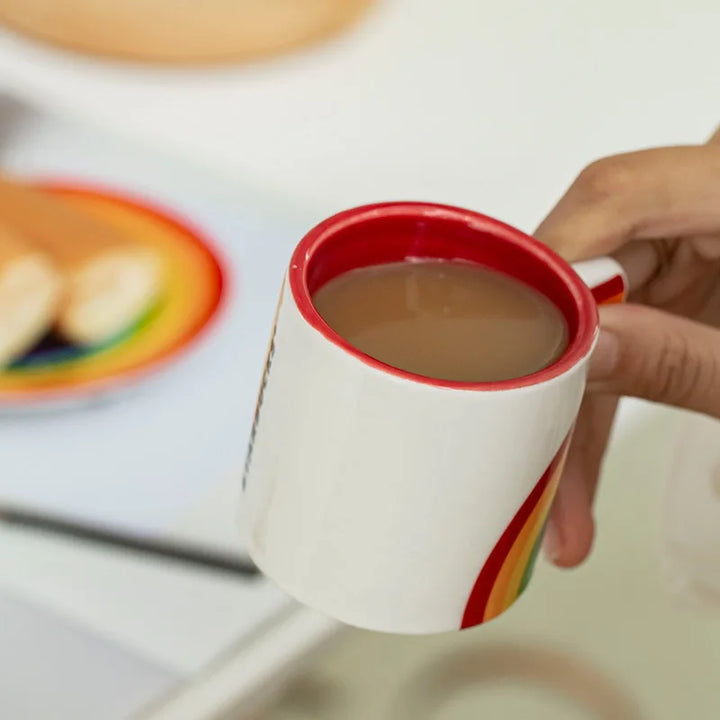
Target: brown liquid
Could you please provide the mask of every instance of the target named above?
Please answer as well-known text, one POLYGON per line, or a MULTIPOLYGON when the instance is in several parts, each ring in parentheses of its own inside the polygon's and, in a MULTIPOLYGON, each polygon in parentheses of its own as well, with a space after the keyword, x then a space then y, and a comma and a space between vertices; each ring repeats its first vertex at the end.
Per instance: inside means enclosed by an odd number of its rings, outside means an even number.
POLYGON ((499 381, 528 375, 549 365, 561 355, 567 344, 567 329, 563 316, 553 303, 537 291, 512 278, 470 263, 429 260, 387 264, 351 271, 330 281, 315 294, 313 299, 316 309, 331 328, 367 355, 399 369, 437 379, 472 382, 499 381))

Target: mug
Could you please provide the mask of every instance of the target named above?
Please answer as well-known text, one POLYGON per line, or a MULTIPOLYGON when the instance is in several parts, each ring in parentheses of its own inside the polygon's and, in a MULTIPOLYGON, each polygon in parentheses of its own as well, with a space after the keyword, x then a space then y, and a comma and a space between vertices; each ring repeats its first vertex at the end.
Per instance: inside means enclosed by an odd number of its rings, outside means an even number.
POLYGON ((627 283, 621 266, 609 257, 578 264, 574 269, 547 247, 522 232, 490 217, 455 207, 423 203, 401 202, 371 205, 339 213, 312 229, 295 249, 282 290, 258 400, 243 481, 249 552, 261 570, 294 598, 345 623, 374 630, 408 634, 434 633, 470 627, 490 620, 508 608, 528 584, 585 387, 587 365, 599 331, 596 303, 622 301, 627 283), (360 352, 327 326, 313 305, 313 294, 331 279, 350 270, 410 259, 466 260, 511 276, 543 293, 562 311, 569 333, 567 349, 555 363, 528 376, 496 382, 458 382, 428 378, 391 367, 360 352))

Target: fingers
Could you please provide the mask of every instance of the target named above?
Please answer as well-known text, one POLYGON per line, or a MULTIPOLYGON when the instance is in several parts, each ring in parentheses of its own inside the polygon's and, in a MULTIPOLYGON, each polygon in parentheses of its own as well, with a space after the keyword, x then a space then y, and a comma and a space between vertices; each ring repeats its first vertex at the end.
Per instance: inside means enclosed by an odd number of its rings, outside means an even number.
POLYGON ((590 552, 594 538, 595 527, 592 509, 603 457, 612 426, 618 401, 615 397, 603 395, 588 395, 584 399, 565 468, 548 521, 543 546, 545 554, 550 561, 561 567, 572 567, 582 562, 590 552))
POLYGON ((715 284, 715 279, 709 271, 709 263, 720 261, 720 235, 691 236, 684 241, 640 240, 626 244, 613 253, 613 257, 619 262, 625 271, 631 296, 635 301, 659 307, 671 303, 676 304, 675 312, 691 315, 694 309, 684 309, 676 305, 683 294, 688 296, 685 304, 702 301, 699 284, 715 284))
MULTIPOLYGON (((660 273, 666 260, 661 242, 627 242, 664 237, 696 236, 697 242, 686 250, 703 260, 720 258, 720 129, 707 146, 657 149, 617 156, 593 163, 581 174, 536 232, 536 236, 571 262, 613 252, 625 269, 632 291, 643 289, 660 273)), ((584 560, 591 548, 594 536, 592 506, 603 457, 617 406, 617 394, 631 394, 720 415, 720 374, 720 332, 660 312, 630 306, 601 309, 604 330, 591 367, 590 388, 599 392, 585 397, 565 470, 548 522, 544 544, 545 554, 559 566, 571 567, 584 560)), ((673 294, 678 289, 666 281, 662 292, 673 294)))
POLYGON ((601 335, 590 365, 588 387, 589 391, 635 396, 720 417, 720 330, 639 304, 601 308, 601 335))
POLYGON ((720 260, 720 236, 717 235, 701 236, 693 238, 691 242, 695 251, 699 257, 705 260, 710 261, 720 260))
POLYGON ((657 242, 649 241, 641 241, 633 243, 629 243, 612 254, 623 268, 627 277, 630 293, 634 292, 643 287, 655 277, 662 264, 662 259, 657 242))
POLYGON ((712 234, 720 230, 720 144, 712 143, 708 145, 652 149, 608 158, 593 163, 583 171, 536 232, 536 236, 569 260, 573 261, 613 252, 629 240, 697 234, 712 234))

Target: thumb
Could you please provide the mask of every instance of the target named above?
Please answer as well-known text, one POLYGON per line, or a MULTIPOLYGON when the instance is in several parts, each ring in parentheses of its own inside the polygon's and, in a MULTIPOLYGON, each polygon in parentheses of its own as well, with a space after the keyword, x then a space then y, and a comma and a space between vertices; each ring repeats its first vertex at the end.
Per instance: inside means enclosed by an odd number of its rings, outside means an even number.
POLYGON ((600 309, 601 333, 589 368, 588 391, 635 396, 720 417, 720 330, 645 306, 628 304, 623 306, 609 306, 600 309))

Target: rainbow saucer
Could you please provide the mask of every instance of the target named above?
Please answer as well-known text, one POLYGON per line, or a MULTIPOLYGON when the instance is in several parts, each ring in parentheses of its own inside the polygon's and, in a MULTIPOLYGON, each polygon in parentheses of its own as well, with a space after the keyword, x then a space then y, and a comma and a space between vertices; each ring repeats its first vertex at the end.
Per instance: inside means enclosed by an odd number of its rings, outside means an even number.
POLYGON ((47 401, 80 399, 123 387, 160 370, 184 353, 199 337, 217 315, 225 294, 226 274, 217 255, 205 237, 184 220, 141 199, 133 198, 103 189, 54 183, 41 185, 79 209, 117 227, 130 237, 151 247, 160 256, 163 266, 163 290, 157 304, 134 326, 101 347, 81 348, 70 345, 51 335, 20 360, 0 372, 0 403, 15 406, 47 401))

